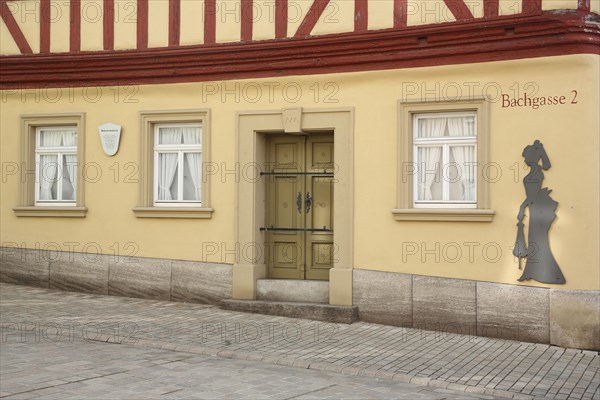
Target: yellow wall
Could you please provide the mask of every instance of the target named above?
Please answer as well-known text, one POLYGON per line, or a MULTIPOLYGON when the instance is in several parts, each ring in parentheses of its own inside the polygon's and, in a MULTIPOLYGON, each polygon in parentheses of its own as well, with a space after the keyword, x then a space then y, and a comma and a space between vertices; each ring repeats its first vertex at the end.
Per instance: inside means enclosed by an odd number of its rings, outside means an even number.
POLYGON ((204 1, 181 1, 181 13, 180 44, 182 45, 203 43, 204 27, 202 22, 204 19, 204 1))
MULTIPOLYGON (((311 35, 320 35, 354 31, 354 0, 331 0, 312 31, 311 35)), ((81 50, 96 51, 103 49, 103 0, 86 0, 81 2, 81 50)), ((136 17, 137 5, 135 1, 115 0, 115 50, 136 48, 136 17)), ((217 0, 216 43, 235 42, 240 41, 241 17, 241 0, 217 0)), ((443 0, 409 0, 407 4, 407 22, 409 26, 456 21, 443 0)), ((204 0, 181 0, 181 45, 203 44, 204 0)), ((28 41, 34 53, 39 52, 39 0, 17 0, 8 3, 9 7, 28 41)), ((164 47, 168 45, 168 29, 169 7, 168 0, 151 0, 149 4, 149 47, 164 47)), ((64 52, 69 50, 69 1, 52 0, 51 52, 64 52)), ((275 38, 275 8, 273 0, 254 0, 253 40, 266 40, 275 38)), ((369 0, 368 11, 368 29, 384 29, 393 27, 393 0, 369 0)), ((293 37, 311 6, 314 0, 296 0, 288 3, 288 36, 293 37)), ((0 55, 21 54, 2 21, 0 25, 0 55)), ((577 0, 543 0, 543 10, 568 9, 577 9, 577 0)), ((522 0, 500 0, 500 15, 513 15, 522 11, 522 0)), ((475 18, 483 17, 483 0, 465 1, 475 18)), ((593 12, 600 13, 600 0, 592 0, 591 7, 593 12)))
POLYGON ((546 0, 542 2, 542 8, 543 10, 566 9, 576 9, 578 1, 576 0, 546 0))
POLYGON ((288 108, 355 107, 355 267, 360 268, 516 284, 520 273, 511 251, 516 235, 516 213, 525 195, 522 180, 526 172, 521 155, 522 149, 537 139, 543 141, 553 166, 546 174, 544 185, 553 189, 553 198, 559 202, 558 216, 550 232, 552 250, 567 280, 566 289, 600 289, 599 232, 599 115, 599 57, 590 54, 525 60, 387 71, 204 83, 150 85, 128 88, 116 88, 100 88, 102 95, 95 103, 91 99, 96 89, 90 89, 84 99, 85 89, 64 89, 62 102, 46 102, 42 91, 38 103, 33 94, 9 91, 2 93, 1 160, 4 168, 0 201, 0 236, 3 244, 15 242, 32 248, 56 241, 65 249, 66 242, 96 243, 107 253, 113 253, 112 244, 117 243, 123 253, 125 244, 133 241, 139 245, 138 256, 229 262, 237 261, 225 251, 234 249, 234 206, 235 174, 212 176, 211 203, 215 210, 211 220, 136 219, 131 209, 138 203, 138 184, 125 181, 125 176, 139 160, 139 110, 210 108, 212 115, 211 156, 220 171, 235 168, 236 111, 288 108), (458 222, 416 222, 396 221, 390 211, 395 208, 398 181, 397 164, 397 103, 398 99, 420 100, 426 90, 430 96, 455 96, 458 87, 466 97, 473 86, 475 95, 487 94, 497 101, 497 90, 507 93, 537 90, 537 95, 564 95, 571 100, 571 90, 578 90, 577 103, 539 108, 503 108, 500 101, 491 102, 490 160, 501 169, 502 177, 490 184, 491 206, 497 213, 492 223, 458 222), (7 166, 19 162, 19 114, 86 112, 86 156, 91 179, 97 166, 103 174, 97 182, 89 181, 85 186, 85 201, 89 211, 84 219, 36 218, 17 218, 11 209, 19 203, 19 177, 14 175, 5 176, 7 166), (116 157, 108 157, 102 152, 97 127, 107 121, 123 125, 121 145, 116 157), (445 262, 443 251, 456 242, 464 253, 458 263, 445 262), (437 242, 440 246, 441 258, 438 263, 430 254, 421 262, 421 250, 435 248, 437 242), (420 249, 417 255, 403 255, 403 243, 416 243, 420 249), (299 84, 303 94, 295 100, 295 91, 282 92, 283 85, 299 84), (488 259, 495 258, 494 249, 499 247, 503 254, 494 262, 487 262, 481 250, 488 244, 488 259), (469 261, 467 242, 476 242, 473 262, 469 261), (269 96, 267 81, 276 83, 273 96, 269 96), (206 252, 214 249, 213 242, 221 251, 208 258, 206 252), (256 84, 264 91, 256 100, 256 84), (515 180, 515 166, 522 169, 515 180))
POLYGON ((253 17, 253 40, 266 40, 275 38, 275 2, 267 0, 254 0, 253 17))
POLYGON ((81 2, 81 51, 94 51, 103 50, 103 0, 89 0, 81 2))
POLYGON ((69 52, 70 48, 70 12, 69 5, 67 2, 59 0, 53 0, 51 3, 51 12, 50 47, 51 45, 50 51, 53 53, 69 52))
POLYGON ((407 4, 407 25, 412 26, 430 24, 440 22, 451 22, 456 20, 453 15, 449 10, 443 0, 433 0, 429 1, 409 1, 407 4))
POLYGON ((4 23, 0 23, 0 55, 16 55, 20 54, 19 49, 14 41, 11 37, 8 29, 4 23))
POLYGON ((118 50, 125 49, 134 49, 137 45, 137 24, 136 20, 137 6, 137 2, 133 2, 129 0, 115 0, 114 5, 114 48, 118 50))
POLYGON ((216 41, 219 43, 240 41, 241 27, 241 0, 217 0, 216 3, 217 8, 216 17, 216 41))
POLYGON ((164 47, 168 46, 169 18, 169 8, 168 1, 164 0, 153 0, 148 3, 148 47, 164 47))
POLYGON ((383 29, 390 28, 394 26, 394 9, 393 0, 384 0, 382 1, 373 1, 369 2, 368 7, 368 12, 369 16, 368 21, 368 29, 372 30, 379 29, 383 29))

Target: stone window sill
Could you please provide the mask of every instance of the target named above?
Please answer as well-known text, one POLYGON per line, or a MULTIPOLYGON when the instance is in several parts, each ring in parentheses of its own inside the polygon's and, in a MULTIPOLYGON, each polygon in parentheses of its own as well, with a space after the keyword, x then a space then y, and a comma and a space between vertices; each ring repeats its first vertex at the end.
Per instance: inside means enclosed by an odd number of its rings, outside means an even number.
POLYGON ((487 209, 412 209, 395 209, 391 211, 397 221, 454 221, 477 222, 492 222, 493 218, 495 214, 495 210, 487 209))
POLYGON ((19 206, 12 209, 17 217, 55 217, 78 218, 82 218, 86 216, 87 211, 87 207, 71 206, 19 206))
POLYGON ((164 207, 137 207, 132 210, 137 218, 176 218, 199 219, 210 219, 214 210, 211 208, 194 208, 174 207, 170 208, 164 207))

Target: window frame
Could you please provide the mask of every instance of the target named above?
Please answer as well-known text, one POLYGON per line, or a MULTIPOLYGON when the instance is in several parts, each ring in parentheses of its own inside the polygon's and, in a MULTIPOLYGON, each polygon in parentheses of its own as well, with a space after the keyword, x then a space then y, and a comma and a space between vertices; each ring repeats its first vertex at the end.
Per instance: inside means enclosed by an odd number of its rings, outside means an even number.
MULTIPOLYGON (((40 188, 39 181, 41 177, 40 171, 41 165, 40 161, 41 155, 56 155, 58 160, 62 160, 62 156, 69 154, 75 154, 77 157, 77 146, 45 147, 40 146, 41 131, 55 131, 66 130, 71 127, 80 139, 76 126, 70 126, 40 126, 36 127, 35 152, 36 179, 35 186, 35 206, 60 206, 64 207, 76 205, 76 193, 77 189, 75 189, 75 199, 71 200, 62 200, 62 178, 57 180, 57 191, 60 195, 61 199, 53 200, 40 200, 40 188)), ((57 162, 58 167, 57 176, 63 176, 62 163, 57 162)))
POLYGON ((85 163, 85 113, 58 113, 54 114, 39 114, 21 115, 21 159, 22 177, 19 204, 12 209, 17 217, 70 217, 81 218, 86 216, 87 210, 84 197, 85 189, 83 175, 83 167, 85 163), (75 201, 63 202, 37 202, 37 180, 38 176, 37 149, 37 136, 38 128, 55 129, 63 129, 67 127, 75 127, 77 134, 76 156, 77 155, 75 201))
POLYGON ((211 208, 210 187, 210 175, 205 167, 210 163, 210 109, 194 109, 190 110, 172 110, 140 111, 140 173, 138 205, 132 209, 136 217, 141 218, 194 218, 207 219, 212 218, 213 209, 211 208), (202 130, 201 137, 201 155, 202 159, 201 182, 201 197, 200 202, 186 203, 172 203, 168 205, 155 203, 155 191, 157 175, 155 167, 156 163, 155 156, 156 126, 176 125, 180 126, 185 124, 200 125, 202 130))
MULTIPOLYGON (((442 169, 444 175, 445 165, 450 163, 450 147, 455 145, 474 146, 476 150, 475 153, 475 164, 478 159, 477 155, 478 139, 477 130, 474 136, 464 137, 466 136, 447 136, 431 138, 418 138, 418 120, 430 117, 440 117, 444 118, 457 117, 473 116, 477 127, 477 114, 471 111, 459 111, 455 112, 442 112, 412 113, 413 122, 412 125, 412 140, 413 146, 412 160, 417 164, 418 156, 418 149, 424 147, 442 147, 441 161, 442 169)), ((431 209, 450 208, 461 208, 470 209, 477 208, 477 188, 479 179, 475 176, 475 201, 453 201, 449 199, 450 193, 450 182, 442 177, 442 191, 444 199, 440 201, 432 200, 430 201, 418 199, 418 191, 419 179, 413 179, 413 208, 427 208, 431 209)))
MULTIPOLYGON (((153 140, 154 154, 153 164, 154 162, 153 175, 154 186, 153 189, 153 201, 154 207, 191 207, 195 206, 202 207, 202 194, 199 201, 193 200, 162 201, 158 200, 158 191, 159 187, 158 180, 158 159, 160 153, 178 153, 178 166, 184 167, 184 154, 189 153, 200 153, 201 157, 201 166, 203 161, 202 154, 202 138, 199 145, 182 144, 178 145, 164 145, 158 144, 160 128, 198 127, 201 131, 201 139, 203 129, 201 124, 195 123, 172 123, 170 124, 154 124, 154 138, 153 140)), ((183 198, 183 172, 180 168, 177 173, 178 185, 178 191, 183 198)), ((203 182, 201 180, 200 185, 202 191, 203 182)))
POLYGON ((484 97, 472 97, 448 101, 398 101, 398 134, 397 203, 396 208, 391 211, 396 221, 456 221, 491 222, 495 213, 490 207, 489 200, 489 181, 482 179, 484 166, 489 162, 489 101, 484 97), (440 207, 434 206, 423 207, 415 204, 415 175, 414 116, 429 114, 450 114, 464 113, 474 113, 476 117, 476 141, 477 145, 476 156, 476 207, 459 207, 445 203, 440 207))

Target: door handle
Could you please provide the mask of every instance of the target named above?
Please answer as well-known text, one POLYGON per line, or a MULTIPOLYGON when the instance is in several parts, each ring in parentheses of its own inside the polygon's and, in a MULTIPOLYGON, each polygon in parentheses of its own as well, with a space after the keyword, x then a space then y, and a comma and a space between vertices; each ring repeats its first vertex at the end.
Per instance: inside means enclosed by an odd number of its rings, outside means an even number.
POLYGON ((307 191, 305 203, 306 207, 306 213, 309 213, 312 205, 312 198, 309 191, 308 193, 307 191))
POLYGON ((297 206, 297 209, 300 214, 302 213, 302 207, 303 203, 302 198, 302 194, 300 191, 297 196, 296 202, 297 206))

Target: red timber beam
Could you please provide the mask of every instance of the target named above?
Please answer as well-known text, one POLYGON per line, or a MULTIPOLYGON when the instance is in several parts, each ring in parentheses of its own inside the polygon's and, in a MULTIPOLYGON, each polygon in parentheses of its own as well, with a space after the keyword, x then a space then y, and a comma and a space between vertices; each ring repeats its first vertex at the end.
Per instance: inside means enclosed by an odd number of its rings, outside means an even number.
POLYGON ((394 8, 393 12, 394 16, 394 28, 402 28, 407 26, 407 4, 408 0, 394 0, 394 8))
POLYGON ((103 5, 103 46, 104 50, 114 50, 114 25, 115 21, 114 4, 114 0, 104 0, 103 5))
POLYGON ((235 43, 140 50, 85 52, 70 54, 44 54, 8 56, 0 57, 3 69, 0 78, 0 89, 36 87, 104 86, 142 84, 158 84, 332 73, 381 70, 474 63, 576 54, 600 54, 600 18, 597 14, 580 12, 548 12, 539 15, 525 16, 519 15, 394 29, 326 35, 307 39, 270 40, 245 43, 235 43))
POLYGON ((484 18, 494 18, 499 16, 499 0, 484 0, 483 4, 484 10, 484 18))
POLYGON ((590 5, 590 0, 578 0, 578 10, 585 12, 589 12, 591 10, 590 5))
POLYGON ((181 10, 181 5, 180 0, 169 0, 169 21, 168 40, 169 46, 174 47, 179 46, 180 42, 180 32, 181 10))
POLYGON ((204 0, 204 44, 214 44, 216 41, 216 0, 204 0))
POLYGON ((50 0, 40 0, 40 53, 50 53, 50 0))
POLYGON ((542 13, 542 0, 522 0, 522 8, 521 13, 524 15, 538 15, 542 13))
POLYGON ((148 48, 148 0, 137 0, 137 49, 144 49, 148 48))
POLYGON ((70 9, 70 52, 79 52, 81 47, 81 4, 80 0, 70 0, 69 11, 70 9))
POLYGON ((50 0, 40 0, 40 53, 50 53, 51 17, 51 7, 50 0))
POLYGON ((253 36, 253 0, 241 0, 241 30, 240 37, 242 42, 251 41, 253 36))
POLYGON ((354 25, 354 32, 360 32, 368 30, 368 0, 355 0, 354 25))
POLYGON ((288 16, 288 0, 275 0, 275 38, 280 39, 287 38, 288 16))

